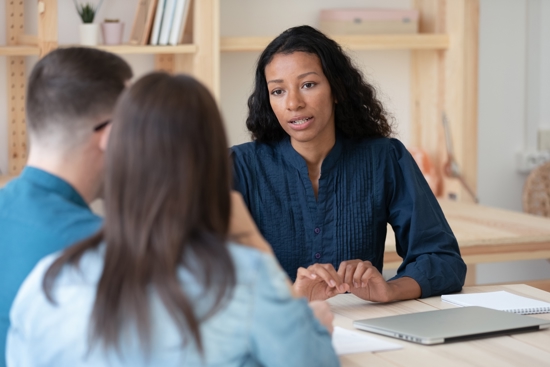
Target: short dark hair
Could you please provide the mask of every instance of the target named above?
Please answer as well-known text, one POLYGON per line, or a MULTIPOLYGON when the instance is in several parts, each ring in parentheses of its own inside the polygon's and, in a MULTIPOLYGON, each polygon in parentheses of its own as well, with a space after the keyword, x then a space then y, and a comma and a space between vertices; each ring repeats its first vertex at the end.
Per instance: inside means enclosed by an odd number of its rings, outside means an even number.
POLYGON ((91 48, 73 47, 69 48, 60 48, 53 51, 40 60, 34 68, 29 78, 26 103, 27 123, 31 133, 38 135, 42 132, 51 128, 59 128, 72 132, 83 127, 74 124, 76 119, 88 117, 95 117, 101 114, 111 112, 119 96, 125 87, 125 82, 132 78, 132 72, 130 66, 120 57, 111 53, 91 48))
POLYGON ((230 190, 231 177, 225 132, 221 115, 214 99, 206 87, 192 77, 155 72, 143 77, 124 92, 115 110, 106 156, 105 197, 105 219, 103 227, 96 235, 69 248, 54 262, 45 275, 44 288, 51 301, 55 279, 66 264, 78 265, 79 259, 86 251, 96 248, 104 241, 106 245, 105 263, 96 294, 91 323, 92 341, 101 341, 105 347, 118 346, 127 324, 134 324, 145 349, 151 344, 150 288, 155 289, 175 324, 188 341, 194 341, 201 351, 203 346, 200 331, 200 323, 223 307, 234 289, 236 278, 234 266, 227 246, 231 208, 230 190), (180 267, 186 268, 203 288, 203 296, 212 296, 209 308, 198 310, 193 309, 193 301, 183 289, 177 275, 180 267))
POLYGON ((309 26, 300 26, 286 30, 273 40, 262 53, 257 64, 254 89, 248 100, 249 114, 246 121, 247 128, 251 133, 252 139, 262 143, 266 143, 279 141, 287 135, 279 123, 270 105, 269 96, 265 75, 265 69, 276 54, 290 54, 296 52, 304 52, 316 55, 320 60, 322 69, 330 84, 333 98, 337 101, 335 108, 335 124, 337 129, 347 137, 352 138, 387 137, 392 134, 392 128, 383 105, 377 98, 375 88, 366 82, 362 74, 354 65, 349 56, 344 53, 340 45, 317 30, 309 26))

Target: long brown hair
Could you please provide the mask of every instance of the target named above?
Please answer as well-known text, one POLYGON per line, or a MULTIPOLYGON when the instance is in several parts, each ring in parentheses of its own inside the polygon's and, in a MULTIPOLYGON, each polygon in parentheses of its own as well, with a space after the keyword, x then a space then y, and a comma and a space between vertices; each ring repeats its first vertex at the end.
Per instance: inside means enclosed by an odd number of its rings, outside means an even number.
POLYGON ((148 290, 153 289, 158 294, 183 336, 190 334, 197 344, 199 351, 203 351, 199 328, 200 323, 220 309, 235 286, 235 271, 226 245, 230 212, 230 173, 225 133, 220 113, 212 96, 203 85, 188 75, 170 76, 164 73, 151 73, 138 81, 123 94, 115 110, 111 135, 106 155, 105 200, 105 219, 103 227, 97 234, 66 250, 48 269, 43 284, 47 297, 52 301, 52 289, 56 278, 66 264, 78 266, 79 260, 86 251, 106 242, 104 268, 98 285, 91 323, 91 342, 101 340, 104 347, 113 346, 118 349, 120 336, 130 321, 136 323, 142 346, 149 348, 151 324, 148 290), (176 272, 183 265, 203 287, 205 294, 214 294, 214 305, 202 318, 194 312, 191 301, 182 289, 176 272))

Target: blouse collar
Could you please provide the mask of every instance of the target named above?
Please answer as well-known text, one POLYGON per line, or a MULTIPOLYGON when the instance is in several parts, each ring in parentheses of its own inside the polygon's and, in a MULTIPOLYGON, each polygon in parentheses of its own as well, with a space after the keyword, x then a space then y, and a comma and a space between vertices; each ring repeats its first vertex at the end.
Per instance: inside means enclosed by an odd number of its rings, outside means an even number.
MULTIPOLYGON (((305 160, 291 145, 290 137, 286 136, 279 144, 279 147, 285 160, 299 171, 307 175, 308 173, 307 165, 305 160)), ((336 166, 342 154, 344 142, 343 143, 344 138, 341 133, 337 130, 335 144, 323 162, 321 168, 321 173, 328 173, 336 166)))

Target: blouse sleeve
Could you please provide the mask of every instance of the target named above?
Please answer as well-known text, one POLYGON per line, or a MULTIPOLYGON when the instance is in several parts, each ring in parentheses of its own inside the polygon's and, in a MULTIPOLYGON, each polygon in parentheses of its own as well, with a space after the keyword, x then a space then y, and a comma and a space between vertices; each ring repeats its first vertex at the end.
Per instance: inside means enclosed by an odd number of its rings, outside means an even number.
POLYGON ((396 139, 392 139, 387 169, 385 187, 389 188, 386 200, 388 211, 388 221, 395 232, 396 246, 397 253, 402 257, 403 261, 394 279, 402 277, 410 277, 417 281, 421 288, 423 298, 453 292, 460 291, 464 283, 466 272, 466 266, 461 257, 457 241, 436 199, 414 160, 403 144, 396 139))
POLYGON ((246 148, 237 146, 230 148, 230 160, 232 167, 232 175, 233 185, 232 189, 238 191, 242 196, 247 206, 250 208, 250 188, 256 186, 255 178, 251 168, 255 163, 256 158, 250 159, 250 154, 246 154, 246 148))
POLYGON ((255 282, 254 306, 250 323, 252 339, 252 353, 263 366, 270 367, 317 366, 321 367, 340 366, 339 360, 332 346, 331 337, 326 328, 320 324, 313 314, 305 298, 297 299, 291 295, 286 276, 280 268, 273 256, 265 254, 263 258, 263 263, 255 282))

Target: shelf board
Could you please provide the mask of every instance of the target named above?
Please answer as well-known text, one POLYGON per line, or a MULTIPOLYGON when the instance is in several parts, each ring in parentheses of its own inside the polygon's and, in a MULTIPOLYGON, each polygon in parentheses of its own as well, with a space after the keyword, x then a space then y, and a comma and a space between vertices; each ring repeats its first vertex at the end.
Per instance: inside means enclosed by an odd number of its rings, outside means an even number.
MULTIPOLYGON (((401 50, 405 49, 416 50, 443 50, 448 48, 449 44, 449 38, 447 34, 394 34, 390 35, 344 35, 332 36, 330 37, 344 47, 354 50, 401 50)), ((220 50, 224 52, 262 51, 269 43, 274 38, 270 37, 221 37, 220 50)))
POLYGON ((120 54, 178 54, 193 53, 197 52, 197 46, 194 44, 181 44, 183 45, 171 46, 163 46, 141 45, 101 45, 95 46, 93 47, 99 49, 113 53, 120 54))
POLYGON ((0 56, 26 56, 39 55, 39 48, 36 46, 23 45, 20 45, 16 46, 0 46, 0 56))
MULTIPOLYGON (((127 45, 103 45, 93 46, 95 48, 118 54, 174 54, 195 53, 197 50, 197 46, 193 44, 183 44, 185 45, 169 46, 155 46, 147 45, 143 46, 127 45)), ((39 55, 39 48, 36 46, 23 45, 19 46, 0 46, 0 56, 24 56, 39 55)), ((77 46, 79 45, 60 45, 60 47, 66 47, 77 46)))

